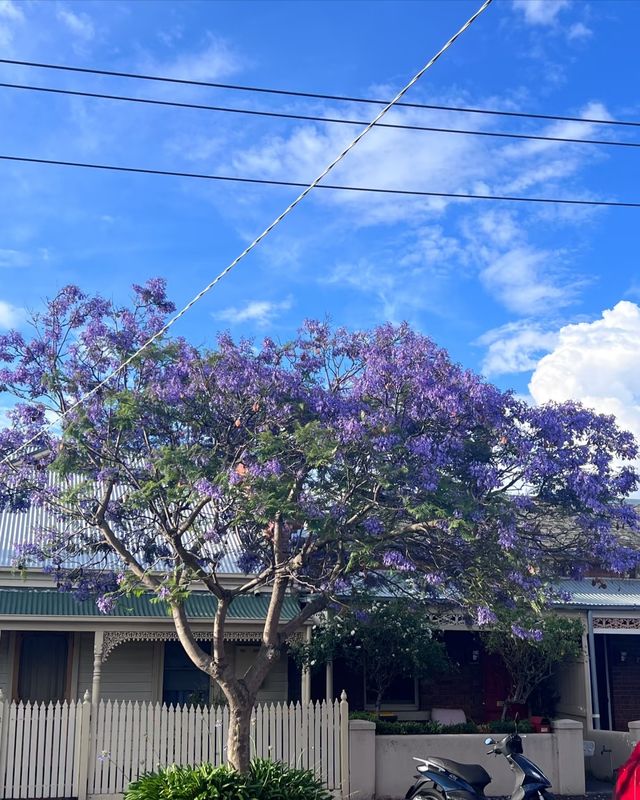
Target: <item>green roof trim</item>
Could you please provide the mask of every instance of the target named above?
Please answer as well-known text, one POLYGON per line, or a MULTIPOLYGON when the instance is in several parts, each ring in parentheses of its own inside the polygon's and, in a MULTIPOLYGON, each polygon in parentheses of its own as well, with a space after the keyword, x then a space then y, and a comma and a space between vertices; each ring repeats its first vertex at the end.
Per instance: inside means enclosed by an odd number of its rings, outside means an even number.
MULTIPOLYGON (((119 599, 114 610, 108 614, 101 614, 93 601, 78 601, 69 593, 51 589, 37 589, 25 587, 0 589, 0 616, 95 617, 117 617, 166 619, 170 617, 168 606, 163 601, 151 602, 151 595, 144 595, 140 597, 128 597, 119 599)), ((228 619, 238 621, 263 620, 266 616, 270 595, 243 595, 234 599, 229 610, 228 619)), ((211 594, 204 592, 193 592, 184 604, 188 615, 192 620, 212 620, 216 609, 216 600, 211 594)), ((287 596, 284 602, 281 617, 283 621, 291 620, 300 610, 299 604, 293 597, 287 596)))

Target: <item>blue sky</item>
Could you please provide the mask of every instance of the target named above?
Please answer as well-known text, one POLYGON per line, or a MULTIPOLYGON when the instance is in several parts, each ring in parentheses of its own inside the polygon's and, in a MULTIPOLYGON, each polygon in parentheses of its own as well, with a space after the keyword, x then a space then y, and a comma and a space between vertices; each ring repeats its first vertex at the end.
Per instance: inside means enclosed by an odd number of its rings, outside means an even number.
MULTIPOLYGON (((310 196, 286 222, 181 322, 179 331, 197 342, 211 342, 217 330, 228 327, 235 335, 288 337, 304 318, 330 315, 335 323, 364 328, 386 320, 407 320, 449 349, 454 359, 539 402, 572 397, 619 416, 623 424, 640 433, 640 279, 637 262, 640 210, 590 209, 323 193, 310 196)), ((0 50, 5 57, 334 94, 391 97, 478 7, 476 0, 413 2, 73 2, 0 0, 0 50)), ((123 299, 131 284, 159 274, 167 278, 171 296, 180 306, 213 277, 296 195, 293 189, 244 186, 0 163, 0 328, 23 323, 24 314, 69 281, 123 299)), ((409 101, 571 115, 639 119, 637 35, 640 3, 608 0, 498 0, 410 93, 409 101)), ((88 99, 53 97, 0 88, 0 153, 193 171, 310 181, 359 130, 346 125, 254 119, 201 111, 152 108, 88 99)), ((514 141, 420 132, 374 130, 333 174, 334 182, 423 190, 638 200, 639 152, 630 148, 514 141)), ((195 102, 366 119, 374 110, 368 107, 59 73, 0 65, 0 80, 195 102)), ((402 109, 391 114, 399 122, 633 141, 634 129, 402 109)))

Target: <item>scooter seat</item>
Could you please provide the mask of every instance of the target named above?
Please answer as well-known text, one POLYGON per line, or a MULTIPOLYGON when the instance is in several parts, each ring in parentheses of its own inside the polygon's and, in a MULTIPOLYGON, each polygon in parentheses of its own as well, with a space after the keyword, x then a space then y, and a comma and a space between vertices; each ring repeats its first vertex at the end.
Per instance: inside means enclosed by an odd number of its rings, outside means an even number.
POLYGON ((471 785, 481 790, 491 782, 491 777, 488 773, 482 766, 475 764, 466 764, 457 762, 449 759, 436 757, 429 757, 429 762, 434 765, 441 767, 448 772, 458 776, 471 785))

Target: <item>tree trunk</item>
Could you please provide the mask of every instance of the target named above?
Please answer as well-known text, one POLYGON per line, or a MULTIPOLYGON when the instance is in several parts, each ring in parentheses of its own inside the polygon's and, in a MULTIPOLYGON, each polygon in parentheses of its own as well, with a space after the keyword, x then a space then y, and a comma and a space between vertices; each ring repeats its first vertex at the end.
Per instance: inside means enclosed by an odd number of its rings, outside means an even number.
POLYGON ((383 691, 378 690, 376 694, 375 709, 375 713, 378 718, 380 717, 382 701, 383 697, 383 691))
POLYGON ((246 773, 249 769, 250 764, 251 726, 251 717, 255 698, 248 697, 243 699, 229 698, 229 727, 227 741, 227 757, 230 765, 239 772, 246 773))

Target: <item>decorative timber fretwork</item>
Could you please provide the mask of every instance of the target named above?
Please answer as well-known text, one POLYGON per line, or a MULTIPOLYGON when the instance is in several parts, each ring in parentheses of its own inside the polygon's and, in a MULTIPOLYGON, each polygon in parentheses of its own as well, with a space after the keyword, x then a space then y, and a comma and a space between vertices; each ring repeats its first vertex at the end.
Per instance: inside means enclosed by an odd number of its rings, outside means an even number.
MULTIPOLYGON (((127 630, 121 631, 105 631, 103 635, 103 644, 101 660, 105 662, 113 650, 120 645, 127 642, 137 642, 178 641, 176 630, 159 631, 127 630)), ((262 630, 257 629, 253 630, 241 630, 225 632, 225 640, 231 642, 259 642, 262 636, 262 630)), ((212 639, 212 630, 202 632, 194 632, 196 639, 208 641, 212 639)), ((286 641, 293 641, 302 638, 302 632, 296 632, 286 641)))
POLYGON ((428 614, 428 619, 433 628, 440 630, 463 629, 468 629, 471 627, 468 623, 468 618, 462 612, 453 610, 436 612, 428 614))
POLYGON ((640 617, 594 617, 593 623, 594 630, 627 630, 631 631, 636 630, 640 632, 640 617))

